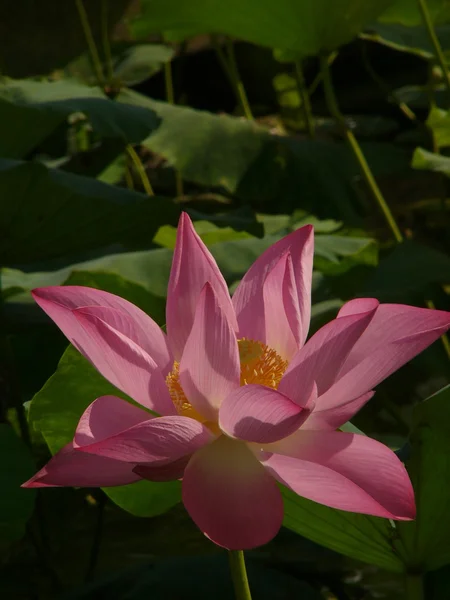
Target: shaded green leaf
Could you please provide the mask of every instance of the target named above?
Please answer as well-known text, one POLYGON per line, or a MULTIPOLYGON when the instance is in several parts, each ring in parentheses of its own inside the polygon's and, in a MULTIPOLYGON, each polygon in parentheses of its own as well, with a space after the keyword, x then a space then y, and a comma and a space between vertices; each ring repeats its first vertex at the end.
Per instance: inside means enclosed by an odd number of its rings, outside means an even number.
MULTIPOLYGON (((417 26, 413 27, 396 23, 389 24, 383 23, 376 23, 370 25, 365 33, 360 34, 360 38, 376 42, 401 52, 407 52, 429 60, 435 56, 435 51, 425 27, 421 26, 417 26)), ((435 28, 436 35, 443 49, 450 49, 450 26, 443 25, 435 28)))
POLYGON ((120 56, 114 61, 114 77, 118 79, 123 85, 135 85, 149 78, 161 69, 164 64, 170 62, 174 56, 174 50, 168 46, 160 44, 138 44, 130 47, 120 56))
POLYGON ((407 294, 413 292, 426 292, 429 285, 433 283, 446 284, 450 282, 450 257, 436 249, 411 241, 407 241, 398 245, 386 256, 381 259, 378 267, 367 283, 364 292, 368 295, 372 295, 385 301, 399 301, 407 294))
MULTIPOLYGON (((391 23, 400 23, 407 26, 414 26, 422 24, 422 18, 418 4, 415 0, 395 0, 379 17, 380 22, 391 23)), ((427 0, 427 4, 432 20, 437 23, 441 23, 450 20, 450 8, 448 0, 427 0)))
MULTIPOLYGON (((318 140, 299 140, 273 135, 262 127, 244 120, 224 115, 218 116, 206 112, 156 101, 130 90, 124 90, 117 96, 117 101, 150 108, 161 120, 161 125, 141 143, 152 151, 164 157, 183 174, 183 179, 207 186, 219 186, 259 207, 266 205, 272 209, 275 201, 281 211, 292 211, 291 206, 298 208, 298 189, 302 190, 302 208, 309 211, 323 205, 332 206, 343 215, 354 215, 352 204, 356 197, 351 181, 360 175, 358 166, 345 144, 318 140)), ((409 166, 409 153, 390 144, 378 143, 365 143, 363 148, 371 167, 377 175, 407 170, 409 166)))
POLYGON ((0 156, 12 158, 22 158, 44 140, 74 113, 83 113, 88 119, 94 133, 101 137, 121 139, 124 143, 138 143, 158 127, 159 121, 154 112, 147 108, 122 104, 106 98, 99 88, 85 86, 71 80, 62 80, 54 82, 42 82, 26 80, 9 80, 0 86, 0 118, 3 125, 0 147, 0 156))
POLYGON ((0 264, 15 264, 35 262, 56 257, 80 255, 85 258, 90 251, 114 244, 122 244, 126 247, 148 247, 159 226, 166 223, 176 223, 179 209, 171 200, 157 197, 152 197, 105 184, 85 177, 48 169, 37 163, 23 163, 0 159, 0 195, 9 201, 1 203, 0 212, 1 231, 0 242, 0 264))
POLYGON ((4 544, 19 540, 24 534, 26 524, 34 509, 35 491, 21 488, 21 484, 31 477, 35 470, 34 462, 29 450, 10 426, 1 422, 0 427, 0 454, 1 458, 0 469, 0 547, 4 544))
POLYGON ((390 524, 389 520, 341 511, 319 504, 298 496, 293 492, 283 487, 282 491, 284 500, 285 512, 284 525, 290 529, 316 542, 343 554, 381 567, 389 571, 400 572, 404 569, 402 563, 392 546, 391 540, 395 530, 390 524))
POLYGON ((446 111, 433 106, 427 119, 426 124, 433 132, 434 141, 438 148, 442 148, 450 146, 450 113, 446 111))
POLYGON ((431 152, 419 147, 415 149, 412 160, 411 166, 416 169, 421 170, 428 170, 441 173, 450 178, 450 158, 442 155, 431 152))
POLYGON ((450 487, 446 484, 450 477, 450 386, 447 386, 423 402, 415 406, 413 431, 410 439, 411 445, 411 459, 406 463, 414 486, 417 509, 417 516, 414 522, 397 523, 400 539, 398 544, 403 546, 408 567, 418 572, 436 569, 450 562, 450 517, 448 509, 450 502, 450 487))
POLYGON ((332 4, 327 0, 299 0, 295 2, 284 0, 275 3, 270 0, 230 0, 225 4, 219 4, 214 0, 193 0, 187 3, 182 0, 142 0, 141 11, 132 26, 135 35, 142 38, 150 33, 169 31, 189 35, 207 33, 223 33, 262 45, 292 51, 300 56, 315 55, 322 51, 330 51, 349 41, 363 29, 364 25, 375 19, 391 4, 393 0, 335 0, 332 4))

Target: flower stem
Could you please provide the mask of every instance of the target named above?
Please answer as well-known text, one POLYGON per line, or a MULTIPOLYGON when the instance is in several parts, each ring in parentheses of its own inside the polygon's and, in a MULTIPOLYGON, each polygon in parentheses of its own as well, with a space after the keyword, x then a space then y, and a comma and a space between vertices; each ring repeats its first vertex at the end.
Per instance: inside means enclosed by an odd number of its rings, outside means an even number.
POLYGON ((140 158, 134 149, 131 144, 127 144, 126 149, 127 154, 131 159, 140 177, 141 181, 146 193, 150 196, 154 196, 154 192, 152 188, 151 184, 144 167, 140 158))
POLYGON ((424 595, 423 580, 421 574, 406 574, 405 581, 405 600, 424 600, 425 596, 424 595))
POLYGON ((244 86, 239 72, 235 56, 233 40, 227 40, 227 48, 229 72, 230 76, 234 82, 234 86, 241 108, 246 119, 252 121, 254 119, 244 86))
MULTIPOLYGON (((174 106, 175 102, 175 98, 173 82, 172 65, 170 60, 164 64, 164 74, 166 93, 166 102, 174 106)), ((176 197, 180 197, 184 195, 183 182, 180 171, 177 169, 175 169, 176 197)))
POLYGON ((353 154, 359 165, 362 174, 372 194, 383 214, 387 223, 391 230, 397 242, 403 242, 403 236, 387 203, 379 187, 360 147, 355 137, 347 125, 344 115, 340 112, 335 93, 330 72, 327 56, 320 56, 320 65, 327 105, 330 113, 341 127, 344 136, 353 154))
POLYGON ((237 550, 228 550, 230 569, 234 587, 236 600, 251 600, 251 594, 248 581, 243 551, 237 550))
POLYGON ((424 25, 426 29, 432 45, 434 49, 435 57, 441 68, 445 83, 448 91, 449 103, 450 105, 450 74, 443 51, 436 33, 428 7, 427 0, 418 0, 418 4, 424 25))
MULTIPOLYGON (((446 333, 444 333, 441 337, 441 339, 443 346, 448 358, 449 358, 450 361, 450 342, 448 337, 446 333)), ((426 303, 429 309, 435 310, 435 306, 432 300, 427 300, 426 303)))
POLYGON ((84 5, 82 0, 75 0, 76 6, 78 11, 79 17, 83 31, 88 47, 91 59, 96 76, 98 86, 104 89, 104 79, 102 66, 95 42, 84 5))
POLYGON ((309 139, 314 139, 315 135, 315 130, 314 121, 310 99, 308 91, 305 82, 301 61, 297 60, 295 63, 295 68, 297 85, 299 93, 301 98, 306 127, 308 133, 309 139))
POLYGON ((103 50, 105 57, 106 61, 107 79, 109 84, 112 84, 114 78, 113 61, 111 51, 111 46, 109 37, 108 20, 109 4, 108 0, 102 0, 101 11, 101 22, 102 40, 103 50))

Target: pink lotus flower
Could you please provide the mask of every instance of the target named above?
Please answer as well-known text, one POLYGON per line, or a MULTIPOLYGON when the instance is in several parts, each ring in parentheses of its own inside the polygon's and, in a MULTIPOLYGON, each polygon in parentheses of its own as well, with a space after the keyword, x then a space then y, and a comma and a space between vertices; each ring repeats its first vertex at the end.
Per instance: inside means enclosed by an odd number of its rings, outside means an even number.
POLYGON ((242 279, 232 299, 215 261, 194 230, 188 215, 181 215, 168 290, 166 336, 151 318, 127 301, 105 292, 83 287, 52 287, 33 290, 34 298, 80 352, 116 387, 159 417, 112 395, 97 398, 81 417, 72 442, 60 450, 25 486, 114 486, 131 483, 143 478, 155 481, 182 479, 182 496, 185 507, 197 526, 214 542, 229 549, 247 549, 266 543, 276 535, 282 523, 283 505, 277 481, 306 498, 338 509, 403 520, 415 518, 414 492, 404 466, 389 448, 365 436, 336 431, 374 395, 372 388, 436 340, 450 327, 450 313, 394 304, 381 305, 374 299, 356 299, 345 304, 336 318, 306 341, 310 319, 313 246, 313 227, 306 226, 285 237, 265 251, 242 279))

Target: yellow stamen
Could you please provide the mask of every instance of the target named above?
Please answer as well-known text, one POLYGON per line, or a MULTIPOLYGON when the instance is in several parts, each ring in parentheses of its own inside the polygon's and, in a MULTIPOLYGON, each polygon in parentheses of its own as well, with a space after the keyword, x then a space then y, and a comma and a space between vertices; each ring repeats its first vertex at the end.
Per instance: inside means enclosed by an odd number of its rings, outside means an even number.
POLYGON ((173 403, 178 413, 182 416, 193 418, 200 422, 205 422, 205 419, 195 410, 187 399, 180 383, 179 378, 179 364, 176 360, 173 366, 173 370, 166 376, 166 383, 173 403))
POLYGON ((259 384, 276 389, 280 381, 288 366, 288 361, 282 359, 280 355, 274 350, 262 343, 250 339, 242 338, 238 342, 241 366, 241 376, 240 385, 253 384, 259 384))
MULTIPOLYGON (((241 366, 240 385, 255 384, 264 385, 276 389, 288 365, 288 361, 282 359, 278 353, 263 343, 243 338, 238 341, 239 354, 241 366)), ((214 432, 219 433, 218 425, 208 421, 196 411, 185 395, 179 379, 179 363, 175 361, 171 372, 167 375, 166 382, 172 401, 178 413, 183 416, 192 418, 206 425, 214 432)))

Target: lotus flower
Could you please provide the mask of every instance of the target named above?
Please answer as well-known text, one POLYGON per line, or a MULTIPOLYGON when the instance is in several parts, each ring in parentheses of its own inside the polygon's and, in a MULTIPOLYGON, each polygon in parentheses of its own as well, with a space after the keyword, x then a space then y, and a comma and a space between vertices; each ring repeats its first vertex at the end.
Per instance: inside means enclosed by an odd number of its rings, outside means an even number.
POLYGON ((52 287, 33 290, 34 299, 71 341, 108 381, 144 408, 112 395, 95 399, 81 417, 72 442, 61 449, 25 486, 115 486, 134 482, 142 478, 154 481, 182 480, 182 500, 193 521, 213 542, 230 549, 248 549, 264 544, 277 534, 283 519, 283 502, 277 481, 305 498, 337 509, 403 520, 415 518, 414 492, 404 466, 389 448, 363 435, 336 431, 372 397, 375 386, 441 336, 450 326, 450 313, 394 304, 380 304, 374 298, 357 299, 344 304, 337 317, 314 334, 306 343, 310 318, 313 251, 313 227, 306 226, 281 239, 262 254, 244 276, 232 297, 214 259, 195 231, 187 214, 181 216, 168 289, 167 312, 167 336, 141 309, 112 294, 82 286, 52 287))

